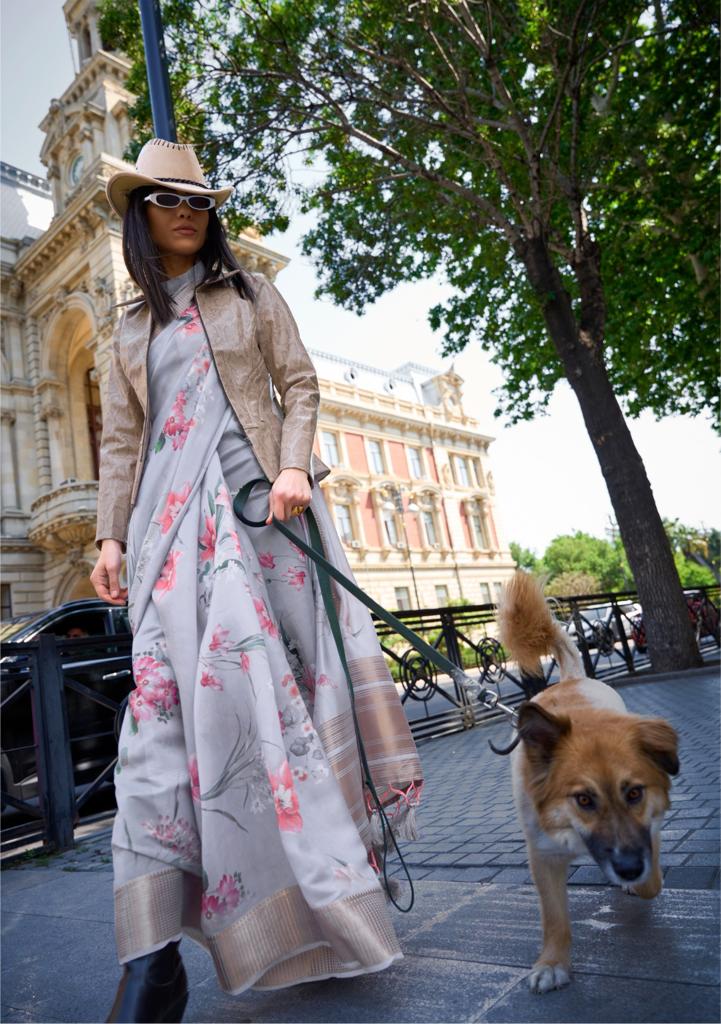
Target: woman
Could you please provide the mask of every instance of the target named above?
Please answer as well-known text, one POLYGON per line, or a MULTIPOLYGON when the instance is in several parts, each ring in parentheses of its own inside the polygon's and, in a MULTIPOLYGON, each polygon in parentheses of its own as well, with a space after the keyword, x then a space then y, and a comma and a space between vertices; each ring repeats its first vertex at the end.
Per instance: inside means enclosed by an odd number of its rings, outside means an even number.
MULTIPOLYGON (((362 775, 347 681, 322 602, 314 569, 300 549, 271 524, 275 516, 307 539, 304 509, 313 508, 328 556, 346 575, 351 572, 317 483, 329 471, 312 452, 319 398, 317 379, 289 309, 272 282, 237 266, 215 211, 233 189, 208 187, 192 147, 154 139, 142 148, 134 173, 119 173, 107 182, 108 201, 123 219, 123 251, 128 272, 143 294, 129 303, 114 336, 111 368, 104 402, 96 543, 101 552, 91 578, 99 596, 115 604, 128 600, 135 685, 119 738, 113 854, 117 948, 124 970, 109 1021, 180 1020, 187 1001, 187 982, 177 946, 184 933, 202 944, 212 956, 220 984, 227 993, 381 970, 401 956, 376 871, 372 806, 362 775), (248 481, 260 478, 247 504, 247 518, 267 525, 248 529, 233 513, 233 495, 248 481), (126 553, 128 588, 120 587, 121 554, 126 553)), ((402 834, 412 835, 411 815, 422 779, 418 756, 367 612, 359 602, 333 587, 355 694, 355 709, 375 787, 402 834)))

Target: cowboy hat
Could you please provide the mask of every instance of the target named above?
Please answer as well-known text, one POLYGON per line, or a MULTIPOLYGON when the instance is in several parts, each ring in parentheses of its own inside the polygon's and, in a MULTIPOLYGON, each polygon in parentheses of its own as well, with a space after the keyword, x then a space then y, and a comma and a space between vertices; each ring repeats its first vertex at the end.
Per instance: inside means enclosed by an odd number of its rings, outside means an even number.
POLYGON ((111 176, 106 183, 106 195, 113 210, 122 218, 128 206, 128 196, 132 189, 144 185, 166 186, 178 192, 215 196, 217 208, 234 192, 232 185, 214 190, 207 183, 192 145, 172 142, 158 138, 151 138, 142 148, 137 159, 135 172, 121 171, 111 176))

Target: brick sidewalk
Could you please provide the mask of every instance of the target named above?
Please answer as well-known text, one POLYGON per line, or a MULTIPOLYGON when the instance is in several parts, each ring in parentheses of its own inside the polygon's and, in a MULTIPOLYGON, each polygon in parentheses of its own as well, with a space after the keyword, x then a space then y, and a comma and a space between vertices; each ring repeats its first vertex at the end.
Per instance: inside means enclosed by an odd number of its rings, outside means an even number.
MULTIPOLYGON (((295 986, 291 989, 231 997, 221 993, 207 953, 188 939, 181 944, 191 990, 185 1022, 390 1022, 599 1022, 717 1022, 719 1018, 718 910, 719 860, 718 777, 719 687, 716 669, 624 687, 623 695, 631 711, 666 716, 680 732, 682 769, 674 785, 661 854, 667 889, 654 901, 637 900, 606 884, 592 865, 579 863, 573 872, 570 900, 574 939, 574 976, 570 987, 540 997, 527 991, 526 976, 540 944, 537 898, 526 871, 522 843, 510 799, 509 761, 490 752, 487 737, 502 744, 509 729, 500 723, 423 743, 420 748, 428 782, 420 815, 423 839, 404 847, 416 886, 416 903, 410 914, 393 914, 405 959, 381 974, 295 986)), ((2 871, 3 957, 2 1022, 72 1022, 105 1020, 119 977, 114 945, 110 830, 106 828, 67 854, 34 859, 2 871)))

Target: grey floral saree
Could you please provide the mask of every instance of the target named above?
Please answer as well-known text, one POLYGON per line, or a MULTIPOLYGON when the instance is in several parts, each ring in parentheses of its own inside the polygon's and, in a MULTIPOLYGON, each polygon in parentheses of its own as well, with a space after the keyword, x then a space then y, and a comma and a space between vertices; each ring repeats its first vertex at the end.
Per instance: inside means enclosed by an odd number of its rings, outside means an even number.
MULTIPOLYGON (((181 313, 150 342, 147 387, 153 423, 141 483, 128 530, 127 558, 134 683, 120 737, 115 781, 118 810, 112 835, 117 948, 121 964, 186 934, 210 951, 222 989, 236 994, 251 986, 268 989, 331 976, 348 976, 382 969, 401 956, 383 891, 372 866, 370 808, 362 777, 348 689, 312 568, 302 551, 272 526, 247 529, 232 512, 232 496, 247 480, 264 475, 222 389, 192 295, 203 265, 166 283, 181 313)), ((392 804, 397 824, 412 812, 422 775, 417 753, 366 609, 340 589, 335 595, 354 686, 357 713, 375 785, 392 804)), ((318 485, 311 496, 328 556, 347 574, 351 573, 318 485)), ((267 516, 269 486, 256 488, 247 509, 251 520, 267 516)), ((302 516, 291 527, 306 535, 302 516)))

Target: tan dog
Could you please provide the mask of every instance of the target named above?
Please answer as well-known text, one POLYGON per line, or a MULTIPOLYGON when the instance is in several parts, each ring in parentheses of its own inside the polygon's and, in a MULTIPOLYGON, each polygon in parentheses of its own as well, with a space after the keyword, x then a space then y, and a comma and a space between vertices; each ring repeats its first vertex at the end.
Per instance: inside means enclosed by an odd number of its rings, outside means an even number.
POLYGON ((669 804, 670 775, 678 773, 677 734, 665 720, 629 714, 619 694, 604 683, 585 677, 576 645, 549 613, 539 581, 519 571, 505 587, 499 610, 500 640, 521 668, 534 673, 543 654, 552 654, 559 665, 561 681, 535 696, 519 709, 519 743, 512 755, 513 788, 518 813, 526 837, 530 870, 540 898, 544 945, 528 979, 532 991, 545 992, 569 983, 571 934, 567 902, 567 866, 571 859, 588 851, 609 880, 642 897, 653 898, 663 888, 659 854, 661 822, 669 804))

